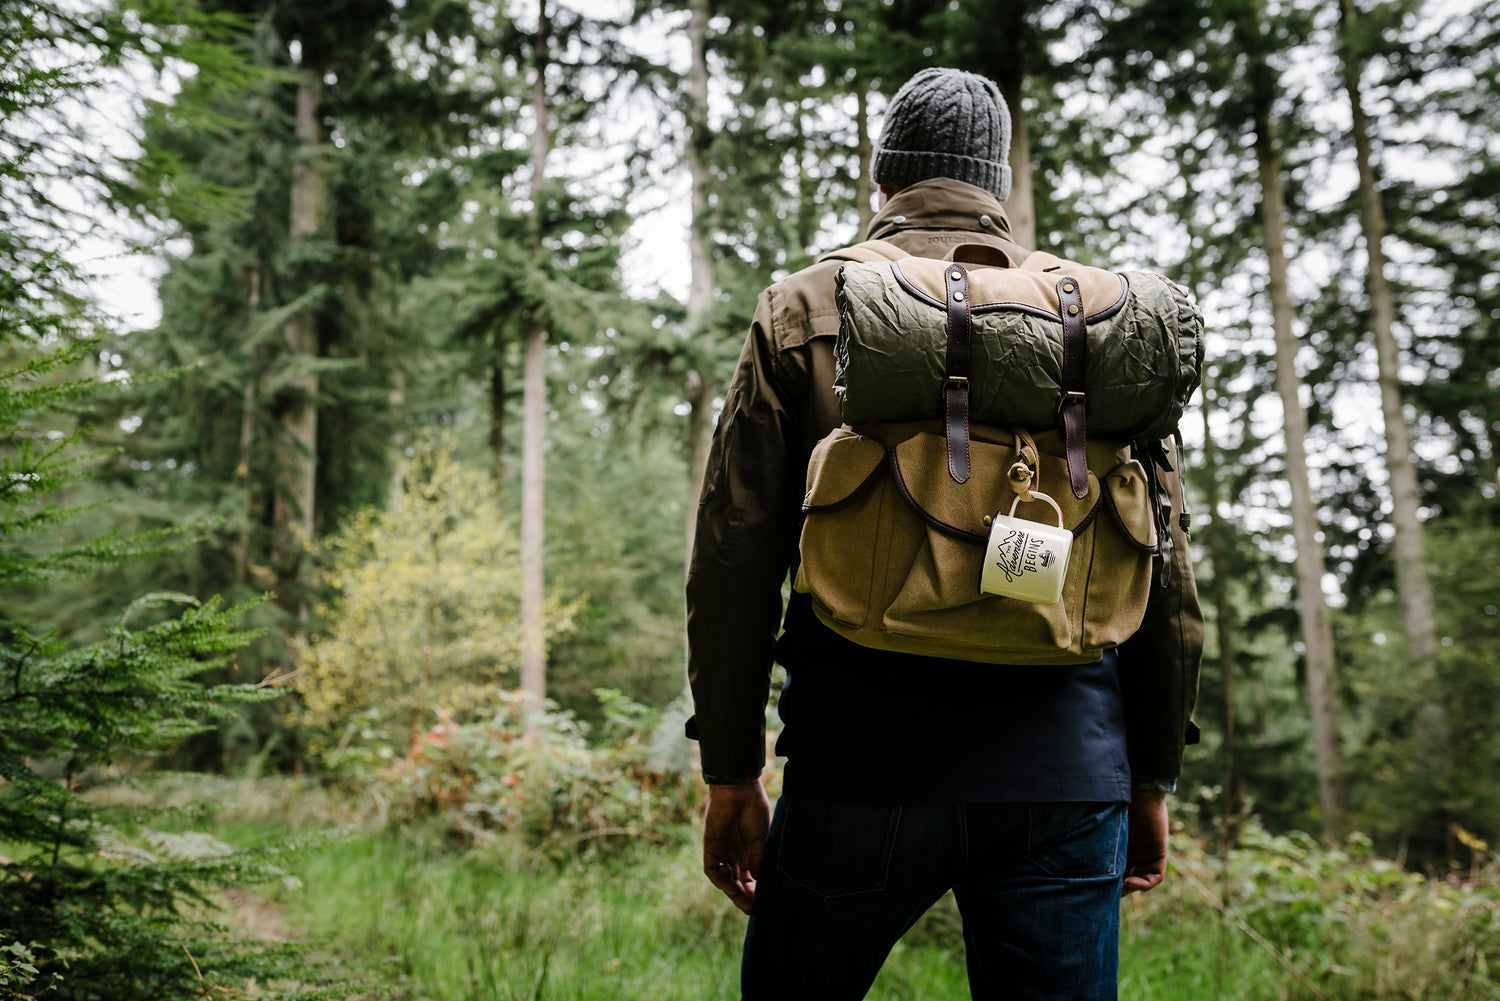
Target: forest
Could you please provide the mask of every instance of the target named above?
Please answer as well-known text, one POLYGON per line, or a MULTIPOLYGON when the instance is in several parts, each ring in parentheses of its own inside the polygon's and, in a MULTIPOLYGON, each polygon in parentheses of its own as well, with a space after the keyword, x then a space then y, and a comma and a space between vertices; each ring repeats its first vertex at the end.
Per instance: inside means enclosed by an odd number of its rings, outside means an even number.
MULTIPOLYGON (((1157 271, 1190 288, 1204 309, 1208 350, 1202 384, 1181 427, 1198 586, 1209 628, 1196 716, 1203 732, 1173 797, 1174 853, 1166 888, 1125 902, 1121 994, 1141 998, 1500 998, 1500 170, 1500 9, 1471 0, 0 0, 0 999, 731 997, 743 924, 697 870, 704 790, 685 723, 683 578, 708 444, 761 288, 862 237, 877 205, 869 164, 887 100, 919 68, 956 66, 994 79, 1013 114, 1011 221, 1017 242, 1100 267, 1157 271)), ((871 998, 967 998, 957 913, 947 900, 902 941, 871 998)))

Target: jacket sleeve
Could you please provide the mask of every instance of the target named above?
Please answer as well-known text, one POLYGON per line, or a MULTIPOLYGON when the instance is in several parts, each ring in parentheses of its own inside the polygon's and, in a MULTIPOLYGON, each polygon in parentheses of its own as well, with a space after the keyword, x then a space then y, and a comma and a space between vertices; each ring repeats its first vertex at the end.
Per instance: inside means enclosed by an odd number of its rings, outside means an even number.
POLYGON ((1161 586, 1163 568, 1159 566, 1141 628, 1118 649, 1121 684, 1125 711, 1129 762, 1135 782, 1171 783, 1180 775, 1184 746, 1198 741, 1198 729, 1192 720, 1197 694, 1205 631, 1192 566, 1180 459, 1169 440, 1162 443, 1170 468, 1161 470, 1161 485, 1172 503, 1168 520, 1172 537, 1165 586, 1161 586))
POLYGON ((725 400, 709 454, 686 585, 688 672, 696 713, 687 725, 687 735, 699 740, 704 777, 709 783, 742 781, 759 775, 765 763, 765 716, 776 635, 782 611, 782 588, 795 547, 802 484, 795 483, 791 450, 797 436, 797 419, 789 403, 793 398, 777 380, 769 292, 762 297, 725 400))

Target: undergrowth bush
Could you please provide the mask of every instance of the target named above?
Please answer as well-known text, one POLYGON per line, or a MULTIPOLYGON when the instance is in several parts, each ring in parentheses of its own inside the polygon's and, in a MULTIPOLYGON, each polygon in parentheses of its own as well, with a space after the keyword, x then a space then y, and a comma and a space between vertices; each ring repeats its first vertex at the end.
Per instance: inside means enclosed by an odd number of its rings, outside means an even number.
POLYGON ((1222 982, 1204 985, 1221 992, 1231 989, 1234 965, 1224 958, 1233 953, 1259 960, 1284 975, 1277 987, 1243 997, 1359 999, 1366 1001, 1428 997, 1493 1001, 1500 997, 1500 868, 1493 859, 1463 876, 1442 879, 1408 871, 1394 861, 1376 856, 1368 839, 1355 834, 1340 848, 1328 848, 1301 832, 1275 836, 1251 824, 1235 849, 1222 856, 1208 853, 1200 840, 1176 839, 1172 867, 1162 891, 1128 899, 1125 941, 1140 935, 1160 946, 1170 937, 1173 950, 1195 949, 1204 955, 1203 969, 1222 982), (1215 934, 1183 934, 1191 927, 1215 930, 1215 934))
POLYGON ((556 861, 608 852, 637 841, 681 842, 703 796, 696 776, 653 752, 652 736, 660 713, 613 691, 599 691, 606 716, 598 744, 588 741, 585 726, 570 714, 533 708, 524 693, 498 692, 493 706, 460 723, 441 713, 436 724, 413 740, 411 750, 380 772, 372 788, 391 822, 399 827, 434 820, 461 842, 482 843, 504 834, 517 836, 530 848, 556 861))
MULTIPOLYGON (((1226 857, 1210 852, 1202 839, 1177 832, 1168 877, 1159 889, 1124 900, 1121 936, 1121 996, 1140 1001, 1194 997, 1234 998, 1238 1001, 1394 1001, 1437 997, 1449 1001, 1500 1001, 1500 866, 1494 860, 1461 876, 1440 879, 1407 870, 1395 861, 1374 855, 1369 839, 1356 835, 1334 850, 1299 832, 1275 836, 1252 824, 1226 857)), ((903 947, 940 951, 960 960, 964 950, 962 919, 950 893, 903 938, 903 947)))

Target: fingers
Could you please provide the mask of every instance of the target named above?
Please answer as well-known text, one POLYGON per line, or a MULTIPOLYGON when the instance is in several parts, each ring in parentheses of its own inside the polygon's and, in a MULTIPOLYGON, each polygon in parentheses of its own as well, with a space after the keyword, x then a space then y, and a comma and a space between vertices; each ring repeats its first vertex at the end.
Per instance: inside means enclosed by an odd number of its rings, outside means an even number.
POLYGON ((752 912, 755 889, 755 879, 748 867, 735 861, 718 858, 705 852, 704 873, 714 885, 724 893, 737 908, 747 915, 752 912))
POLYGON ((1137 892, 1146 892, 1152 890, 1162 882, 1165 874, 1158 872, 1140 874, 1127 874, 1122 882, 1122 896, 1137 892))
POLYGON ((1137 892, 1148 892, 1164 881, 1166 862, 1164 856, 1146 861, 1127 864, 1122 882, 1122 896, 1137 892))

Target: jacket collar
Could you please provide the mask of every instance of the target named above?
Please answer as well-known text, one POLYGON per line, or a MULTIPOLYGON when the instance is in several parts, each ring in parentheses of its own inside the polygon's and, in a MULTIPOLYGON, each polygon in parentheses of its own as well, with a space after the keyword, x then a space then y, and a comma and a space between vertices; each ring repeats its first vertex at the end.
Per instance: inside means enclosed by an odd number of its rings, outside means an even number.
POLYGON ((972 231, 1011 240, 1011 226, 1001 203, 985 189, 949 178, 934 178, 914 183, 898 191, 874 217, 867 232, 867 239, 883 239, 900 230, 908 229, 972 231))

